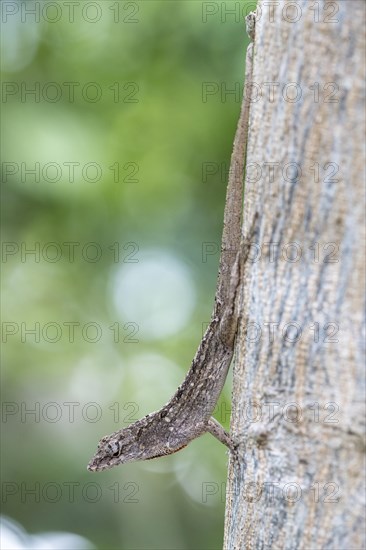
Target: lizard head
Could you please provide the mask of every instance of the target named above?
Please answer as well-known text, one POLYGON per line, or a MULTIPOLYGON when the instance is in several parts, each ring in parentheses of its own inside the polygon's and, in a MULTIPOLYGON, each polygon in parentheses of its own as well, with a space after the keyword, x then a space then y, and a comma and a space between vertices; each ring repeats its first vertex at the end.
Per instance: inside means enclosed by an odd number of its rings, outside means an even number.
POLYGON ((156 456, 161 456, 165 454, 169 454, 169 450, 165 450, 165 437, 162 442, 156 431, 156 426, 160 426, 160 418, 157 413, 153 413, 134 423, 127 427, 102 438, 99 442, 96 452, 87 467, 89 471, 102 471, 124 463, 152 458, 156 456))
POLYGON ((89 463, 88 468, 89 471, 102 471, 124 463, 155 458, 171 454, 184 447, 187 443, 187 437, 172 429, 167 421, 162 422, 162 418, 167 418, 166 412, 163 417, 160 412, 155 412, 134 423, 127 427, 102 438, 99 443, 96 453, 89 463))
POLYGON ((117 465, 136 460, 139 453, 136 439, 129 428, 127 428, 102 438, 99 443, 95 454, 89 463, 87 467, 89 471, 100 471, 111 468, 117 465))

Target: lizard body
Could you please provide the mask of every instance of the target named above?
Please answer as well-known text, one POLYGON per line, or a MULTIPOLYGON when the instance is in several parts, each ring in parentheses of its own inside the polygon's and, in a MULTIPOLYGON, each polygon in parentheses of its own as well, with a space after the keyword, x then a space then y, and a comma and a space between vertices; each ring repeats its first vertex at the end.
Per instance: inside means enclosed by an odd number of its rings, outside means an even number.
MULTIPOLYGON (((250 97, 249 93, 244 93, 242 105, 232 153, 226 199, 219 271, 214 308, 210 323, 204 335, 185 379, 168 403, 159 410, 148 415, 132 424, 101 439, 96 453, 88 465, 89 471, 99 471, 111 468, 117 465, 138 460, 145 460, 171 454, 186 446, 192 440, 205 433, 209 432, 230 448, 235 448, 229 435, 211 415, 215 407, 223 387, 232 358, 237 327, 236 294, 240 279, 240 267, 241 257, 240 250, 244 163, 245 163, 250 97)), ((251 80, 252 64, 252 43, 247 49, 246 72, 246 83, 251 80)), ((253 24, 255 15, 251 14, 250 24, 253 24)))

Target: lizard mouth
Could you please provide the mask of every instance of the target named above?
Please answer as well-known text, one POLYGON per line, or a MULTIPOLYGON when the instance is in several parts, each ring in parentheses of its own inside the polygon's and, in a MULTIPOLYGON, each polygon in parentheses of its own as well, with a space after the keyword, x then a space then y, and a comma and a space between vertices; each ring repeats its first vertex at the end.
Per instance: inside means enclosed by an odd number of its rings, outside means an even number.
POLYGON ((87 467, 87 470, 91 472, 93 472, 97 471, 101 469, 100 467, 99 460, 95 458, 93 458, 89 463, 87 467))
POLYGON ((102 447, 98 447, 97 451, 92 458, 87 466, 87 470, 91 472, 96 472, 105 470, 111 468, 120 464, 124 462, 120 456, 111 456, 107 454, 104 446, 100 446, 102 447))
POLYGON ((97 455, 92 458, 87 467, 87 470, 91 472, 95 472, 104 470, 111 467, 112 465, 113 459, 107 460, 97 455))
POLYGON ((102 464, 91 461, 88 465, 87 468, 88 471, 93 472, 97 472, 105 470, 112 467, 112 464, 110 463, 102 464))

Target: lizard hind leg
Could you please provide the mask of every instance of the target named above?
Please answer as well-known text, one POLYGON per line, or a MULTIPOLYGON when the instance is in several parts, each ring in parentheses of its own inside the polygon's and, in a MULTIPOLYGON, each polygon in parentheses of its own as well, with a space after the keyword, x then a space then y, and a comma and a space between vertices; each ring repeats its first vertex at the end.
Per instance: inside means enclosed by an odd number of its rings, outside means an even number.
POLYGON ((228 432, 226 432, 219 422, 212 417, 208 420, 207 427, 207 431, 211 433, 215 437, 222 443, 227 446, 230 450, 234 450, 235 446, 228 432))

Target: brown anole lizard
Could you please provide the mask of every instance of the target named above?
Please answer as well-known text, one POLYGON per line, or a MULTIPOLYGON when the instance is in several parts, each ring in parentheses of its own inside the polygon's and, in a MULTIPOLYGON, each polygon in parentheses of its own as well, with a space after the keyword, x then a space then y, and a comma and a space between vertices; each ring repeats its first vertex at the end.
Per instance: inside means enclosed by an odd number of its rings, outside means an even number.
MULTIPOLYGON (((240 115, 232 152, 226 198, 219 270, 213 314, 185 379, 168 403, 159 410, 148 415, 127 427, 101 438, 96 453, 87 466, 90 471, 99 471, 111 468, 117 465, 139 460, 145 460, 171 454, 186 446, 189 442, 208 431, 233 451, 235 447, 229 435, 217 421, 211 416, 223 387, 232 359, 238 320, 236 308, 236 295, 240 280, 240 267, 242 256, 240 251, 243 190, 243 179, 248 129, 248 120, 250 97, 248 86, 244 92, 240 115)), ((245 83, 251 81, 252 69, 253 44, 250 43, 247 50, 245 83)), ((255 16, 252 12, 247 18, 247 30, 249 35, 253 40, 255 16)))

